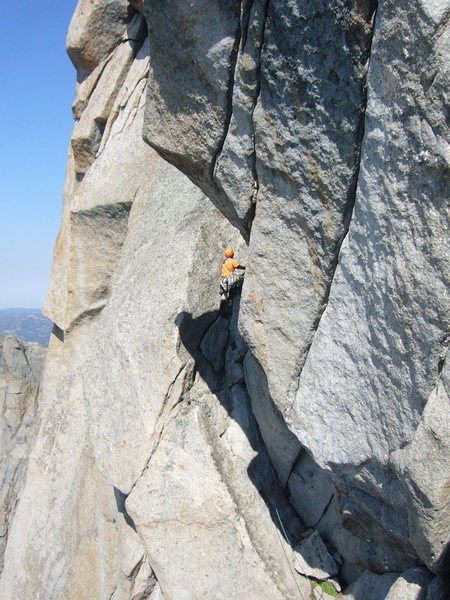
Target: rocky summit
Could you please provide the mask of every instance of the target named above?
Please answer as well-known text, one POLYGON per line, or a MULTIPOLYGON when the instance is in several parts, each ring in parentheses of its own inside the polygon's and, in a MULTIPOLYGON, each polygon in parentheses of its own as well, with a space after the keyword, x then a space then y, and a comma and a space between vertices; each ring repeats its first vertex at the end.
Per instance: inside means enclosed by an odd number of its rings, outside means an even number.
POLYGON ((334 0, 79 0, 67 36, 68 51, 76 69, 76 93, 61 222, 44 312, 54 323, 36 417, 25 401, 16 410, 10 383, 5 391, 2 504, 8 507, 2 521, 4 560, 0 588, 4 600, 312 600, 339 597, 351 600, 445 600, 450 597, 450 443, 448 342, 449 110, 450 0, 334 0), (225 247, 233 247, 238 261, 246 266, 243 286, 227 301, 219 296, 219 274, 225 247), (37 432, 26 434, 33 418, 37 432))

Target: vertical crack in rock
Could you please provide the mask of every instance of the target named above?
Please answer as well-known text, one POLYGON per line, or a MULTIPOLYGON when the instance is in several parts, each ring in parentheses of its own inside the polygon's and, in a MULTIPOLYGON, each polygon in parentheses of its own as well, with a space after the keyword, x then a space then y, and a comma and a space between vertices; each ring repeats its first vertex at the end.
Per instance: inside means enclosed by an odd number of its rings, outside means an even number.
POLYGON ((153 444, 151 448, 146 462, 141 472, 134 482, 127 496, 131 494, 138 483, 148 468, 151 460, 158 447, 160 441, 164 433, 164 430, 168 423, 170 415, 174 410, 184 399, 184 391, 172 406, 170 402, 173 390, 180 376, 186 369, 186 364, 183 364, 170 384, 166 393, 158 415, 155 421, 155 425, 152 435, 154 439, 153 444))
MULTIPOLYGON (((211 180, 214 180, 214 173, 216 162, 222 151, 228 133, 233 110, 233 96, 235 80, 235 75, 236 67, 242 32, 241 23, 239 20, 239 22, 231 55, 231 61, 229 77, 227 88, 226 102, 227 104, 223 132, 222 137, 212 158, 211 164, 209 165, 209 169, 211 180)), ((239 10, 241 7, 241 0, 239 0, 239 10)))
POLYGON ((89 86, 87 79, 79 84, 79 89, 72 105, 72 114, 76 122, 79 121, 93 93, 94 93, 105 70, 112 58, 112 54, 109 54, 96 68, 88 77, 94 79, 89 86), (88 87, 87 94, 82 93, 80 99, 80 90, 84 90, 84 87, 88 87))
POLYGON ((213 173, 229 129, 232 112, 232 96, 235 83, 235 71, 241 35, 241 28, 239 10, 242 3, 235 0, 219 1, 198 0, 188 5, 173 2, 161 3, 144 2, 144 11, 148 25, 150 49, 150 72, 143 135, 145 140, 166 160, 182 171, 194 184, 198 186, 242 233, 246 234, 241 217, 233 203, 214 180, 213 173), (205 10, 208 15, 208 34, 202 32, 205 10))
POLYGON ((251 110, 251 122, 253 130, 253 153, 251 157, 252 161, 252 170, 255 183, 255 188, 253 198, 253 214, 249 225, 254 220, 258 190, 259 190, 257 169, 256 165, 257 161, 256 143, 255 126, 253 116, 259 100, 261 91, 261 68, 262 50, 264 46, 265 38, 265 32, 268 12, 269 4, 269 0, 266 0, 263 5, 263 17, 261 29, 261 36, 258 49, 258 61, 256 69, 256 94, 254 103, 251 110))
POLYGON ((355 204, 362 153, 362 145, 364 136, 365 124, 365 116, 367 105, 367 79, 370 60, 371 47, 375 29, 376 14, 378 6, 378 0, 371 0, 370 5, 370 12, 367 23, 370 30, 370 34, 368 38, 364 65, 365 73, 364 80, 362 84, 363 96, 361 110, 357 130, 354 153, 357 158, 355 170, 350 184, 348 198, 343 216, 344 230, 342 237, 336 243, 336 249, 332 253, 334 257, 330 272, 332 272, 329 285, 324 296, 323 309, 318 316, 314 329, 316 331, 319 325, 324 310, 327 304, 333 282, 334 277, 339 259, 340 249, 349 229, 355 204))
POLYGON ((367 47, 365 53, 365 73, 364 80, 362 84, 363 90, 363 97, 355 141, 355 156, 357 157, 355 169, 350 183, 348 197, 343 215, 344 230, 342 236, 336 242, 335 249, 330 251, 333 258, 330 265, 330 279, 324 294, 321 308, 312 326, 312 330, 305 353, 298 359, 297 375, 293 380, 289 390, 289 395, 294 396, 297 391, 300 378, 316 333, 318 329, 329 299, 340 255, 340 250, 349 230, 355 204, 362 153, 362 145, 364 137, 365 125, 365 117, 367 105, 367 80, 370 61, 372 42, 375 30, 376 22, 376 16, 378 8, 378 0, 370 0, 370 12, 368 16, 367 24, 370 29, 370 34, 367 41, 367 47))
POLYGON ((169 422, 169 418, 175 409, 184 399, 184 395, 185 391, 184 386, 182 392, 172 405, 170 401, 175 386, 182 372, 186 370, 186 365, 183 365, 170 385, 166 394, 158 416, 156 420, 154 432, 157 436, 156 444, 152 453, 153 454, 159 443, 169 422))
POLYGON ((246 220, 247 226, 250 232, 255 217, 257 200, 259 189, 259 180, 257 170, 257 161, 256 138, 255 125, 253 117, 260 97, 261 89, 261 66, 262 50, 264 46, 266 24, 269 4, 269 0, 263 1, 263 15, 260 33, 260 39, 257 45, 257 62, 255 76, 256 89, 254 101, 250 111, 250 122, 252 130, 252 136, 253 150, 250 156, 252 177, 253 175, 251 205, 246 216, 246 220))
POLYGON ((335 494, 332 494, 329 499, 322 511, 321 515, 319 517, 316 522, 309 526, 311 527, 309 528, 316 529, 324 517, 328 510, 332 502, 335 497, 335 494))
POLYGON ((258 177, 256 171, 255 129, 253 122, 253 114, 260 91, 260 75, 261 53, 264 40, 264 32, 267 15, 267 0, 248 0, 241 5, 240 24, 240 41, 235 63, 233 88, 230 90, 229 105, 231 112, 228 117, 226 135, 221 144, 220 153, 216 154, 213 166, 213 179, 218 192, 236 210, 240 220, 240 228, 244 227, 244 238, 248 241, 255 211, 255 205, 258 188, 258 177))
POLYGON ((332 273, 329 285, 324 297, 323 308, 313 329, 317 331, 323 312, 327 304, 339 260, 340 249, 349 229, 356 199, 357 188, 361 162, 362 152, 362 145, 364 137, 365 123, 365 117, 367 105, 367 79, 370 60, 372 42, 375 30, 376 20, 376 16, 378 5, 378 0, 371 0, 370 5, 370 13, 368 19, 368 25, 371 31, 367 43, 365 62, 365 75, 363 85, 363 98, 355 142, 355 155, 357 158, 355 170, 349 188, 349 196, 346 205, 343 217, 344 226, 345 228, 341 239, 337 241, 334 256, 334 260, 331 268, 332 273))
POLYGON ((339 256, 340 248, 348 232, 356 199, 356 195, 362 155, 362 143, 364 138, 365 122, 365 117, 367 105, 367 79, 370 61, 372 42, 375 30, 376 22, 376 16, 378 8, 378 0, 371 0, 370 7, 370 12, 368 21, 371 32, 367 44, 366 54, 365 77, 363 89, 363 104, 360 116, 355 144, 355 156, 357 156, 357 163, 354 175, 350 186, 349 199, 344 214, 344 219, 345 231, 338 245, 334 270, 335 272, 339 256))
MULTIPOLYGON (((242 386, 238 386, 247 399, 246 410, 248 411, 246 419, 234 413, 233 402, 233 389, 235 385, 235 374, 227 361, 231 361, 235 341, 231 327, 231 318, 237 319, 238 311, 235 306, 233 310, 233 316, 220 314, 204 332, 194 349, 185 334, 183 338, 187 345, 190 353, 195 360, 197 371, 201 379, 207 383, 217 402, 225 408, 228 414, 228 425, 223 425, 224 431, 219 431, 214 415, 215 409, 210 404, 200 404, 203 424, 216 468, 233 502, 236 513, 241 519, 254 550, 269 572, 276 575, 273 580, 281 595, 286 598, 286 589, 292 585, 292 581, 286 582, 285 560, 290 564, 289 557, 278 552, 284 549, 284 542, 292 547, 292 539, 297 539, 302 526, 294 508, 290 503, 285 492, 281 488, 261 434, 246 389, 244 375, 242 370, 242 386), (277 534, 281 547, 272 552, 268 551, 266 536, 259 529, 255 521, 255 515, 248 505, 248 490, 243 498, 241 484, 237 485, 234 462, 241 458, 229 441, 218 442, 230 428, 230 421, 238 424, 256 454, 247 467, 248 485, 254 486, 267 507, 272 523, 272 532, 277 534), (283 516, 291 537, 287 538, 278 520, 280 512, 283 516), (219 381, 211 374, 212 370, 217 374, 219 381)), ((244 352, 240 352, 238 361, 242 364, 244 352)), ((298 584, 294 575, 294 584, 298 584)))

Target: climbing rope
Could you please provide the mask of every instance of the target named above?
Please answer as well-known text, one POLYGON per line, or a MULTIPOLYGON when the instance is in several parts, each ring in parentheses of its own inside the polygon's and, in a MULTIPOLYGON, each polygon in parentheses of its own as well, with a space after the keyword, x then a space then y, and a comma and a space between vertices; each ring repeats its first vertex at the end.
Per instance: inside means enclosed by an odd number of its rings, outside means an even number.
MULTIPOLYGON (((282 542, 279 530, 277 527, 277 532, 281 546, 291 573, 293 579, 298 590, 300 597, 305 600, 299 585, 290 561, 289 560, 282 542)), ((288 535, 285 529, 279 514, 278 509, 274 507, 285 538, 292 548, 292 545, 288 535)))
MULTIPOLYGON (((277 527, 277 532, 282 549, 293 578, 302 600, 306 600, 305 599, 300 588, 296 577, 295 576, 294 571, 286 553, 284 546, 282 542, 279 530, 277 527)), ((292 547, 292 544, 284 526, 280 516, 277 508, 272 505, 275 510, 278 519, 284 535, 289 545, 292 547)), ((316 585, 318 586, 314 590, 319 591, 320 595, 319 600, 323 600, 325 598, 324 591, 320 585, 316 585)))

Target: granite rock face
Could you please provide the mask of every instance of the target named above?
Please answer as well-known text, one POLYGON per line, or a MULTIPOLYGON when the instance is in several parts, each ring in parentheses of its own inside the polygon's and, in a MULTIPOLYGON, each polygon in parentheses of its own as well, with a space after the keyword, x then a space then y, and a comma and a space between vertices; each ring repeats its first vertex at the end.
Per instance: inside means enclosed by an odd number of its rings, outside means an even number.
POLYGON ((45 309, 55 323, 41 394, 40 425, 28 464, 27 477, 8 537, 1 587, 6 597, 65 599, 172 600, 320 597, 329 582, 353 600, 446 596, 449 567, 449 424, 447 330, 449 267, 447 256, 449 159, 448 110, 449 1, 423 0, 407 6, 392 0, 244 0, 175 2, 80 0, 69 30, 68 46, 78 77, 62 217, 45 309), (246 269, 244 286, 231 303, 220 302, 218 274, 224 247, 232 245, 246 269))
POLYGON ((110 53, 124 36, 124 27, 127 23, 130 12, 130 7, 127 0, 103 0, 99 1, 85 0, 80 0, 77 5, 69 29, 66 42, 69 56, 77 68, 79 80, 83 80, 88 74, 104 60, 110 60, 110 53))
POLYGON ((442 503, 449 476, 440 468, 441 460, 448 460, 448 447, 429 452, 428 472, 433 481, 425 493, 435 495, 431 505, 440 507, 438 519, 425 525, 428 502, 419 496, 417 486, 425 491, 418 465, 413 466, 427 446, 423 438, 409 455, 408 446, 432 426, 437 445, 444 442, 447 427, 439 411, 448 412, 448 400, 439 379, 446 351, 446 317, 448 306, 449 265, 446 250, 449 213, 443 201, 448 183, 448 164, 444 155, 448 149, 448 131, 445 121, 448 62, 443 53, 446 24, 428 10, 430 2, 405 11, 386 1, 379 8, 368 78, 368 99, 361 165, 355 207, 349 233, 342 247, 327 307, 322 317, 300 378, 296 399, 288 418, 297 434, 322 467, 332 466, 333 477, 348 498, 346 509, 349 521, 359 522, 363 514, 378 516, 367 532, 374 541, 389 531, 406 554, 414 551, 434 571, 446 544, 449 526, 448 511, 442 503), (430 526, 439 529, 428 537, 424 530, 430 526), (406 475, 409 469, 414 470, 414 485, 406 475), (401 28, 403 43, 399 48, 397 34, 401 28), (417 527, 428 541, 417 539, 417 527), (433 410, 433 426, 427 416, 433 410))
POLYGON ((28 458, 38 427, 38 405, 39 387, 47 349, 37 345, 20 341, 13 336, 0 334, 0 399, 1 403, 0 418, 0 475, 1 479, 0 504, 1 509, 0 536, 0 572, 3 567, 3 557, 8 538, 9 529, 13 521, 16 505, 23 489, 28 458))

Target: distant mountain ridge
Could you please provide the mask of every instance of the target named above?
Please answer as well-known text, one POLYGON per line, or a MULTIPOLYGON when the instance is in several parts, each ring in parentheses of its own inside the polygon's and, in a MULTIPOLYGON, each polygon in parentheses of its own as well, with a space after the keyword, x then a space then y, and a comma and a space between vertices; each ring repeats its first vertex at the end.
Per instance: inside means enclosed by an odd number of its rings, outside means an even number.
POLYGON ((36 343, 44 347, 48 346, 51 330, 53 325, 52 321, 42 314, 41 310, 37 308, 8 308, 4 309, 0 309, 0 333, 13 335, 22 340, 36 343))

